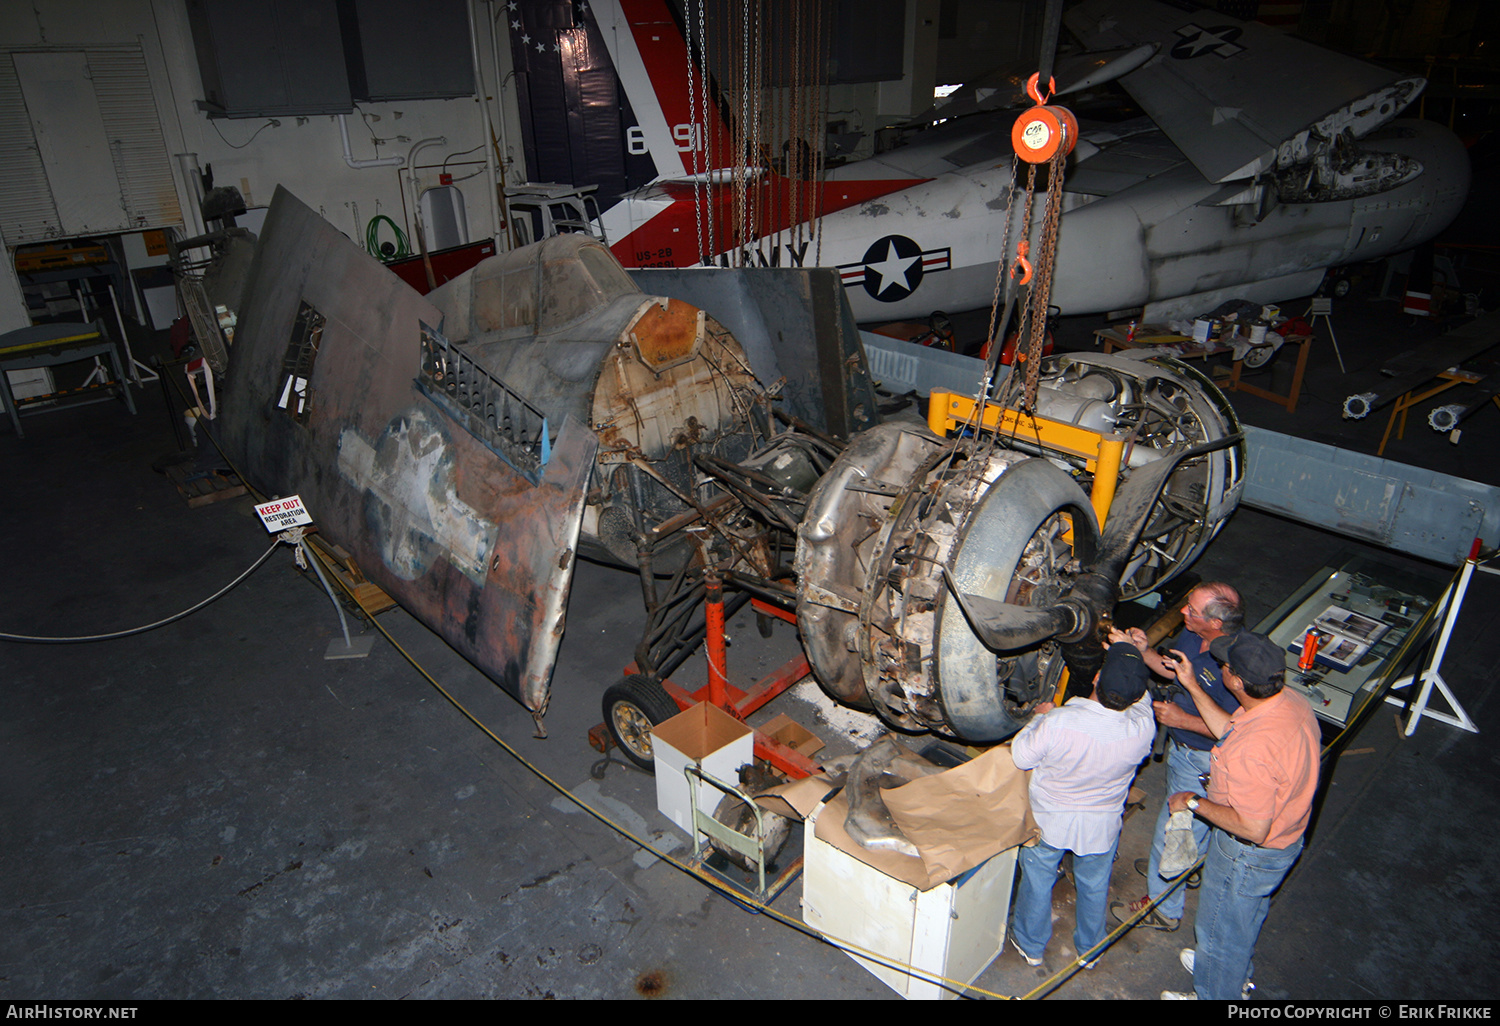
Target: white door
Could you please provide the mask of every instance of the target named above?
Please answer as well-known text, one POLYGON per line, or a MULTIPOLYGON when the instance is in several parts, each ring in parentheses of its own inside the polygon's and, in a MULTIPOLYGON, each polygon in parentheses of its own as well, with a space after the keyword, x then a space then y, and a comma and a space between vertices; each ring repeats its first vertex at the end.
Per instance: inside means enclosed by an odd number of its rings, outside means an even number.
POLYGON ((50 239, 131 231, 182 223, 175 185, 146 65, 138 46, 66 51, 15 51, 0 54, 0 150, 7 175, 0 176, 0 234, 10 247, 50 239))
POLYGON ((28 110, 38 151, 46 171, 64 235, 104 234, 125 229, 126 216, 117 183, 110 146, 84 52, 18 52, 12 55, 24 100, 28 110))

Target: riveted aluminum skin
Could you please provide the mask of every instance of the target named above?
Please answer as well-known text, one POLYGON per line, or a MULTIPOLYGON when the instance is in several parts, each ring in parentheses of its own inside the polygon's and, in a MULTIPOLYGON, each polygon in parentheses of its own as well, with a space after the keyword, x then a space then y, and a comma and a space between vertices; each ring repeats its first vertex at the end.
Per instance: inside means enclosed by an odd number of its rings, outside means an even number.
POLYGON ((570 417, 557 433, 549 460, 536 481, 510 464, 419 387, 422 325, 440 325, 442 313, 285 190, 278 189, 262 235, 236 333, 219 431, 227 451, 251 484, 268 494, 301 494, 321 533, 352 553, 367 576, 539 717, 545 711, 597 442, 588 426, 570 417), (322 316, 321 334, 306 377, 302 416, 294 416, 295 402, 285 404, 289 340, 304 306, 322 316))

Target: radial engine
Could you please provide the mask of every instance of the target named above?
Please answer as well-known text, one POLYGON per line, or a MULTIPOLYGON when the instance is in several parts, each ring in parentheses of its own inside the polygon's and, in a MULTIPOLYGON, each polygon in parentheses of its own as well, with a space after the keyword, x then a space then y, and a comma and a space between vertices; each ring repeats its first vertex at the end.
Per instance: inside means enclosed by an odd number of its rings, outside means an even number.
POLYGON ((899 730, 938 732, 975 742, 1002 740, 1024 725, 1035 705, 1052 694, 1065 669, 1086 689, 1102 658, 1101 636, 1117 598, 1139 596, 1165 582, 1199 555, 1237 504, 1243 476, 1243 452, 1237 418, 1213 383, 1176 360, 1068 354, 1045 362, 1034 417, 991 403, 982 417, 972 400, 934 391, 927 427, 887 422, 854 438, 810 494, 796 540, 797 618, 810 664, 823 687, 840 701, 874 711, 899 730))

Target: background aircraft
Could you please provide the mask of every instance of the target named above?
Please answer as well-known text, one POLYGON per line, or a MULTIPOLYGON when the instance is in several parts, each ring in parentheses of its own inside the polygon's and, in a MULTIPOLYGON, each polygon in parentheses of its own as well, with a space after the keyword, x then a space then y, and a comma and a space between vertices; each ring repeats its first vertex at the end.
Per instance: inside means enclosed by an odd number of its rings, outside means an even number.
MULTIPOLYGON (((1430 122, 1394 120, 1425 83, 1208 10, 1192 11, 1147 0, 1090 0, 1066 12, 1066 24, 1089 50, 1111 54, 1092 63, 1088 84, 1117 79, 1150 118, 1085 127, 1068 169, 1052 301, 1066 314, 1144 310, 1148 318, 1193 314, 1233 297, 1268 303, 1312 293, 1326 268, 1396 253, 1434 237, 1457 215, 1470 186, 1467 156, 1454 133, 1430 122)), ((626 267, 687 266, 702 263, 837 267, 857 320, 891 320, 988 307, 992 300, 1012 185, 1010 131, 1015 109, 956 119, 913 133, 907 142, 870 158, 829 169, 823 182, 802 182, 796 206, 776 198, 794 194, 787 180, 766 166, 735 168, 730 128, 718 103, 703 101, 712 85, 687 58, 688 48, 665 0, 596 0, 581 7, 575 32, 606 50, 626 102, 621 109, 633 177, 652 176, 603 211, 611 249, 626 267)), ((546 45, 545 30, 523 22, 524 7, 512 23, 513 44, 546 45)))

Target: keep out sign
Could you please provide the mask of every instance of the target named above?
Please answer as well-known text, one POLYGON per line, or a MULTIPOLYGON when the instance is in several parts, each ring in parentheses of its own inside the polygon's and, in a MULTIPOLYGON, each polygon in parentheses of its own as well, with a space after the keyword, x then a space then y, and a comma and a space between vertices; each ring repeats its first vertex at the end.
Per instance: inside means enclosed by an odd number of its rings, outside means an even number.
POLYGON ((254 509, 270 533, 275 533, 292 528, 311 524, 312 520, 299 496, 295 495, 255 505, 254 509))

